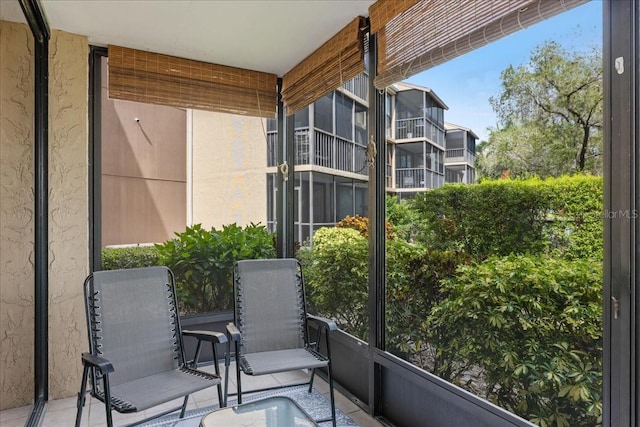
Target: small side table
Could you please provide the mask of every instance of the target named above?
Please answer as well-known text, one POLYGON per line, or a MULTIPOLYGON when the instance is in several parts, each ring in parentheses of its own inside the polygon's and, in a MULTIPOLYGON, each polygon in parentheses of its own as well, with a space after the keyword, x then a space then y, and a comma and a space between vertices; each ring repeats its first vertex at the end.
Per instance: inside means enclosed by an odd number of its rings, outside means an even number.
POLYGON ((201 420, 200 427, 218 427, 222 426, 229 427, 251 426, 278 427, 318 427, 319 425, 294 401, 287 397, 279 396, 275 396, 231 407, 223 408, 206 415, 201 420))

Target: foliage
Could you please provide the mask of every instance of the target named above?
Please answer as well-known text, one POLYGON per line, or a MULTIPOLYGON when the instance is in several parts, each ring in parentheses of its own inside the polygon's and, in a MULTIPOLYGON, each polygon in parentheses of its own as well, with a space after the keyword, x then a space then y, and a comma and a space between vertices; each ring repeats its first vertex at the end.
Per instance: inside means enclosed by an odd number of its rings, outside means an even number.
POLYGON ((603 255, 603 216, 604 212, 603 189, 603 178, 584 176, 574 176, 545 180, 542 185, 548 194, 549 208, 546 220, 545 237, 550 243, 554 253, 567 259, 582 259, 591 258, 602 261, 603 255))
POLYGON ((602 256, 602 179, 598 177, 574 176, 557 178, 518 180, 487 180, 475 185, 449 185, 415 197, 413 203, 425 222, 417 237, 425 246, 445 250, 461 250, 469 254, 472 258, 481 260, 491 255, 507 255, 511 253, 543 253, 554 252, 559 256, 571 258, 602 256))
POLYGON ((480 146, 476 165, 480 177, 497 178, 506 174, 511 177, 527 177, 533 175, 543 177, 584 172, 598 174, 602 173, 602 124, 603 120, 602 55, 600 48, 568 52, 556 42, 548 41, 534 49, 528 64, 516 67, 510 66, 501 73, 502 92, 489 100, 498 117, 501 127, 490 131, 489 140, 480 146))
MULTIPOLYGON (((386 349, 420 366, 542 426, 591 426, 601 423, 602 365, 602 286, 603 180, 599 177, 576 175, 557 178, 485 181, 475 185, 452 185, 430 191, 404 203, 387 198, 387 211, 398 237, 386 242, 386 349), (407 225, 404 231, 396 225, 407 225)), ((316 231, 313 248, 303 247, 298 254, 305 269, 309 305, 314 312, 336 319, 341 329, 363 339, 368 340, 368 241, 357 230, 346 228, 327 228, 316 231)), ((631 215, 623 211, 604 215, 631 215)))
POLYGON ((409 242, 414 242, 417 234, 423 221, 417 210, 413 207, 412 203, 413 199, 406 199, 400 200, 395 196, 387 195, 385 200, 386 206, 386 218, 392 229, 395 235, 399 238, 409 242))
POLYGON ((181 313, 186 314, 208 312, 232 308, 232 281, 233 267, 236 261, 244 259, 269 258, 275 256, 272 236, 263 226, 252 224, 243 228, 235 224, 226 225, 221 229, 204 230, 200 224, 196 224, 182 233, 176 233, 176 238, 156 246, 159 254, 161 263, 169 267, 175 274, 181 313))
MULTIPOLYGON (((368 340, 368 241, 355 230, 346 228, 320 228, 314 235, 314 248, 304 247, 297 254, 304 268, 306 283, 307 300, 310 311, 335 319, 341 329, 364 340, 368 340)), ((411 244, 400 239, 386 242, 386 284, 387 290, 386 305, 388 348, 409 357, 419 353, 425 344, 426 331, 423 322, 434 303, 440 300, 439 281, 453 273, 458 265, 467 261, 468 257, 462 253, 450 251, 425 250, 421 245, 411 244)))
MULTIPOLYGON (((337 223, 335 227, 342 228, 350 228, 360 232, 361 235, 366 238, 368 235, 368 218, 356 214, 355 216, 347 216, 337 223)), ((387 221, 385 224, 386 239, 392 239, 396 236, 390 223, 387 221)))
POLYGON ((529 181, 502 181, 485 182, 477 185, 450 185, 416 196, 414 203, 429 224, 428 230, 418 237, 426 246, 446 250, 463 250, 477 260, 493 254, 504 255, 514 252, 518 253, 529 252, 536 253, 544 251, 546 243, 542 238, 547 203, 546 194, 539 191, 539 180, 529 181))
POLYGON ((131 246, 133 247, 109 248, 103 248, 101 252, 102 260, 102 269, 105 270, 136 268, 159 265, 159 256, 155 246, 131 246))
POLYGON ((432 342, 436 345, 440 360, 447 362, 437 367, 436 374, 471 389, 478 386, 481 378, 484 383, 486 397, 499 405, 541 425, 574 426, 590 426, 598 424, 601 414, 602 360, 602 268, 599 262, 584 260, 568 261, 548 256, 512 256, 492 257, 483 262, 460 267, 456 276, 443 281, 442 290, 447 296, 432 311, 427 321, 432 342))
POLYGON ((466 253, 446 250, 424 249, 420 246, 409 246, 405 243, 389 247, 387 251, 387 296, 386 301, 387 337, 387 349, 425 368, 430 368, 439 363, 431 345, 427 341, 429 325, 425 321, 433 307, 445 297, 440 288, 440 281, 453 275, 459 265, 468 263, 469 259, 466 253))
POLYGON ((340 328, 362 339, 368 339, 368 241, 358 231, 350 228, 321 228, 314 233, 313 240, 313 248, 306 246, 301 248, 297 255, 304 269, 308 308, 310 312, 321 314, 336 320, 340 328))

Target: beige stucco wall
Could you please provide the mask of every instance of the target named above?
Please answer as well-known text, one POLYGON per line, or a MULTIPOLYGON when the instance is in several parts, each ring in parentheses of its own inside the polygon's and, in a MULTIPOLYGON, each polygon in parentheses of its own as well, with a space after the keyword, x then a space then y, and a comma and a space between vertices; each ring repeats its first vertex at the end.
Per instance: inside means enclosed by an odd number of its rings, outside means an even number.
POLYGON ((242 225, 253 223, 266 225, 267 216, 266 181, 266 126, 263 119, 194 110, 192 122, 193 136, 192 142, 193 162, 191 178, 193 188, 192 193, 193 224, 201 223, 205 228, 214 227, 219 228, 226 224, 235 223, 242 225))
MULTIPOLYGON (((88 44, 87 38, 53 30, 50 44, 49 115, 49 378, 51 399, 71 396, 77 392, 80 376, 79 354, 87 348, 82 299, 82 282, 88 271, 88 44)), ((33 137, 33 42, 27 25, 0 22, 0 325, 0 410, 30 404, 33 397, 34 286, 33 263, 34 210, 33 205, 33 137)))
POLYGON ((23 405, 30 403, 33 393, 33 337, 34 320, 33 305, 34 297, 33 252, 34 218, 33 191, 33 120, 34 116, 33 95, 34 76, 33 61, 33 41, 29 28, 25 25, 0 21, 0 410, 23 405))
POLYGON ((88 42, 86 37, 53 30, 49 48, 50 61, 49 94, 49 260, 49 391, 51 399, 67 397, 77 393, 81 374, 80 355, 88 346, 86 333, 82 284, 88 273, 89 256, 88 231, 88 42))

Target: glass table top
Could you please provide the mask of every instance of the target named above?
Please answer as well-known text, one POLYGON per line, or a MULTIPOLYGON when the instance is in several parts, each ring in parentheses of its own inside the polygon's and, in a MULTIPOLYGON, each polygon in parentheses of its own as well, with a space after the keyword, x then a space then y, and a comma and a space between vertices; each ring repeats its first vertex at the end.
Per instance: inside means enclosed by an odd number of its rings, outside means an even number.
POLYGON ((246 403, 232 407, 223 408, 213 412, 203 417, 200 426, 203 427, 218 427, 223 426, 234 427, 239 426, 254 427, 258 426, 273 427, 316 427, 319 425, 291 399, 287 397, 277 396, 246 403))

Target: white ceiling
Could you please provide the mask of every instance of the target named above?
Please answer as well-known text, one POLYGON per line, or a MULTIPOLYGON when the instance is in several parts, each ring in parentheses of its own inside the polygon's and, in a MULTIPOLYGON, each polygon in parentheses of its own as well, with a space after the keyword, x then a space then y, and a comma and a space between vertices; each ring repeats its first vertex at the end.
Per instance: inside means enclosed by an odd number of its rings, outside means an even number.
MULTIPOLYGON (((368 8, 375 0, 122 0, 40 0, 50 28, 88 36, 90 44, 101 46, 112 44, 192 59, 274 73, 281 76, 321 45, 357 16, 368 16, 368 8)), ((16 0, 0 0, 0 19, 24 22, 21 10, 16 0)))

